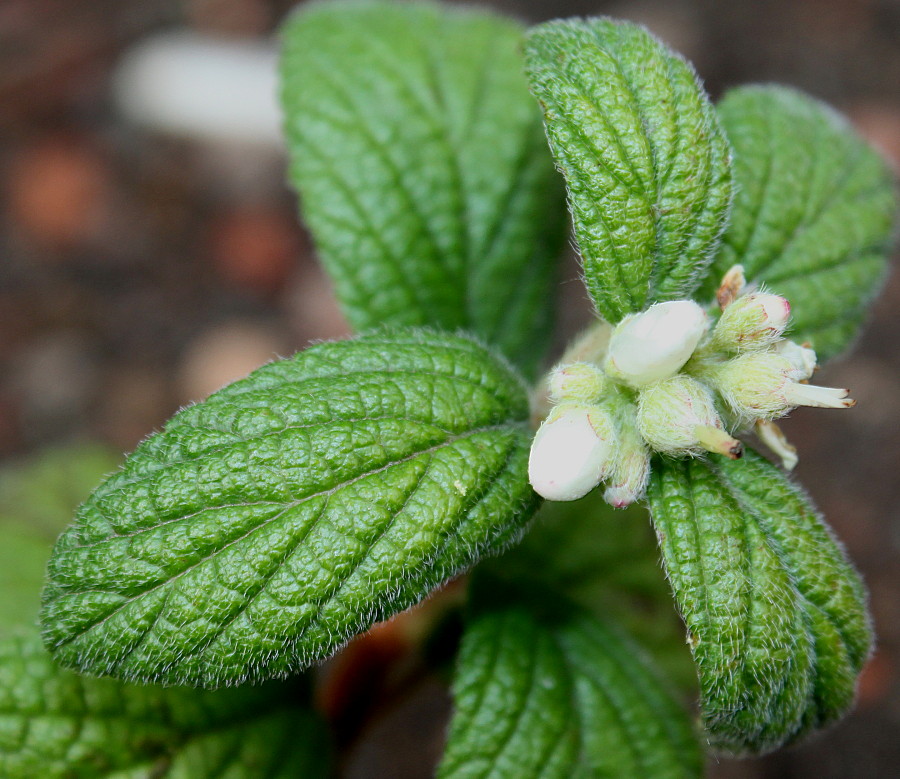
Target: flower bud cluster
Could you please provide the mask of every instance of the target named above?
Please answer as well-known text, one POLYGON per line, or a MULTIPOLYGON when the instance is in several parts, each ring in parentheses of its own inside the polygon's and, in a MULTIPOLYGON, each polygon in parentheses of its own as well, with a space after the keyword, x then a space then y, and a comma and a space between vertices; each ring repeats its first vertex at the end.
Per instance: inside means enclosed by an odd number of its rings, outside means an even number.
POLYGON ((618 508, 640 499, 645 493, 653 452, 674 457, 697 456, 710 452, 734 458, 741 457, 742 444, 734 435, 753 428, 789 469, 797 463, 796 451, 772 421, 801 405, 834 408, 852 407, 847 390, 807 384, 817 365, 814 350, 784 338, 791 309, 786 299, 765 291, 746 291, 742 268, 735 266, 725 277, 717 297, 722 313, 715 322, 699 304, 686 300, 658 303, 641 313, 626 317, 612 330, 605 353, 558 365, 548 377, 548 395, 552 408, 534 438, 528 473, 534 490, 550 500, 576 500, 605 481, 605 500, 618 508))

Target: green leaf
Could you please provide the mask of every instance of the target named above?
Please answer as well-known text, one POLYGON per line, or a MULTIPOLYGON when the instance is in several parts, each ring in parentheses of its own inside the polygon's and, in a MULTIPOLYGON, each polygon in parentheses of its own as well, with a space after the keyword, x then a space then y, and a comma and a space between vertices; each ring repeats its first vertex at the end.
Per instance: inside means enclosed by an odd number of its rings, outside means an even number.
POLYGON ((713 746, 731 752, 765 752, 794 741, 839 719, 853 703, 856 678, 870 651, 872 638, 863 585, 840 547, 805 495, 760 455, 748 450, 743 460, 663 460, 654 471, 648 495, 669 579, 688 630, 701 685, 702 716, 713 746))
POLYGON ((53 543, 70 519, 73 511, 103 476, 115 467, 116 460, 109 451, 99 445, 83 443, 49 448, 25 461, 5 466, 0 472, 0 635, 23 625, 36 626, 40 605, 40 592, 44 579, 46 566, 53 543))
POLYGON ((891 174, 884 161, 855 134, 847 122, 827 106, 800 92, 777 86, 748 86, 730 91, 719 106, 720 119, 734 148, 736 193, 729 228, 704 290, 711 297, 723 275, 734 264, 743 264, 748 281, 763 282, 792 302, 792 338, 811 341, 821 359, 841 352, 856 335, 884 275, 898 204, 891 174))
POLYGON ((103 483, 77 513, 74 525, 62 536, 51 558, 42 618, 46 643, 64 665, 123 678, 209 686, 288 674, 324 659, 354 634, 421 599, 434 586, 517 537, 538 502, 525 475, 531 435, 528 398, 519 377, 483 347, 467 338, 416 331, 385 331, 342 342, 320 344, 287 360, 273 363, 178 414, 129 458, 122 471, 103 483))
POLYGON ((304 696, 296 684, 278 684, 212 692, 191 689, 129 686, 114 680, 83 677, 59 668, 49 657, 36 636, 0 639, 0 775, 20 779, 124 778, 199 779, 218 777, 271 779, 328 776, 329 748, 326 730, 302 701, 304 696))
POLYGON ((691 66, 644 30, 632 24, 600 18, 549 22, 528 31, 526 50, 527 71, 532 90, 544 109, 546 130, 554 156, 565 177, 588 289, 600 313, 612 323, 657 301, 690 297, 704 276, 725 225, 731 196, 730 151, 714 112, 691 66))
POLYGON ((701 776, 703 759, 688 717, 661 684, 642 652, 618 628, 558 599, 544 602, 531 600, 495 605, 478 613, 466 628, 453 686, 456 711, 452 719, 445 756, 437 774, 443 779, 462 777, 561 777, 615 776, 648 778, 701 776))
POLYGON ((614 509, 603 500, 602 490, 595 490, 583 499, 571 502, 545 501, 521 542, 498 558, 485 561, 478 569, 515 586, 524 582, 559 592, 599 617, 615 619, 650 652, 669 680, 696 696, 696 674, 684 638, 684 628, 673 609, 671 594, 661 568, 660 555, 647 510, 636 503, 624 510, 614 509))
POLYGON ((540 114, 529 94, 523 73, 520 25, 485 12, 426 3, 356 2, 310 4, 294 16, 283 31, 282 98, 293 182, 301 196, 304 216, 349 322, 358 330, 380 325, 428 325, 447 330, 464 329, 479 335, 530 372, 539 364, 551 335, 554 270, 566 233, 564 195, 541 129, 540 114))

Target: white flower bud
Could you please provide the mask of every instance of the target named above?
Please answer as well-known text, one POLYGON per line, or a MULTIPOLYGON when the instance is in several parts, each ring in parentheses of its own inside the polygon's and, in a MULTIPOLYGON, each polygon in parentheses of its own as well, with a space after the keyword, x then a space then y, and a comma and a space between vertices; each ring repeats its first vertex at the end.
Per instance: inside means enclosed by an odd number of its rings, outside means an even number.
POLYGON ((780 338, 786 327, 790 317, 790 305, 785 298, 769 293, 751 293, 738 298, 728 305, 724 310, 712 333, 712 344, 717 348, 734 351, 752 351, 767 348, 780 338))
POLYGON ((817 357, 814 350, 783 338, 775 346, 775 352, 788 360, 792 366, 790 378, 797 382, 809 379, 815 371, 817 366, 817 357))
POLYGON ((798 370, 789 359, 773 351, 745 354, 723 363, 708 367, 703 375, 715 388, 739 417, 746 422, 758 419, 776 419, 797 406, 811 406, 833 408, 846 408, 854 406, 856 402, 848 398, 849 390, 798 383, 792 378, 798 370))
POLYGON ((556 401, 567 399, 591 402, 598 400, 603 390, 605 382, 605 376, 599 367, 585 362, 575 362, 558 365, 551 373, 549 379, 549 393, 551 398, 556 401))
POLYGON ((570 501, 585 496, 608 475, 615 446, 615 433, 610 415, 601 408, 581 403, 570 402, 556 406, 536 433, 532 444, 529 461, 529 480, 535 491, 546 499, 558 501, 570 501))
POLYGON ((708 320, 705 312, 697 303, 687 300, 656 303, 644 312, 624 318, 616 328, 611 338, 605 369, 609 375, 636 388, 670 376, 677 372, 692 355, 708 327, 708 320))
POLYGON ((662 453, 677 456, 700 454, 704 450, 725 455, 735 459, 742 455, 742 444, 724 431, 722 421, 715 408, 712 392, 703 384, 683 374, 679 374, 641 389, 637 420, 640 433, 652 449, 662 453))

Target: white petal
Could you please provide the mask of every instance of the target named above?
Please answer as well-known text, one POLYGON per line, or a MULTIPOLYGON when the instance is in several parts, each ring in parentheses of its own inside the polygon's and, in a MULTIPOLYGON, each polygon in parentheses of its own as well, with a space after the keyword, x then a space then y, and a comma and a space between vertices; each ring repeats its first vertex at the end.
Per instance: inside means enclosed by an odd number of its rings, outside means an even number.
POLYGON ((641 386, 672 375, 678 371, 692 355, 708 327, 708 320, 705 312, 696 302, 685 300, 657 303, 644 312, 623 320, 615 330, 610 343, 607 364, 607 368, 611 374, 634 386, 641 386))
POLYGON ((603 428, 587 406, 573 406, 558 414, 553 414, 541 425, 532 444, 529 461, 529 479, 535 491, 549 500, 570 501, 584 496, 600 483, 607 473, 612 452, 611 431, 603 428))
POLYGON ((757 420, 755 424, 755 431, 761 441, 781 459, 783 467, 789 471, 794 469, 799 461, 797 450, 787 439, 782 430, 773 422, 765 420, 757 420))
POLYGON ((793 367, 789 377, 796 381, 808 380, 813 374, 817 364, 817 357, 814 350, 786 339, 778 342, 775 348, 776 352, 787 359, 793 367))
POLYGON ((855 405, 855 400, 849 398, 849 389, 832 388, 813 385, 788 382, 784 392, 786 400, 793 406, 809 406, 827 408, 849 408, 855 405))

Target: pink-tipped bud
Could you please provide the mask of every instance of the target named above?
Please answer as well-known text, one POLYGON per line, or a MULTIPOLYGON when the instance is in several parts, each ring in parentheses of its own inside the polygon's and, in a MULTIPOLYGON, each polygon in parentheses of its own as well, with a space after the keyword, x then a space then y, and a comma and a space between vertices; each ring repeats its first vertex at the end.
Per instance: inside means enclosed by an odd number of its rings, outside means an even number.
POLYGON ((712 333, 712 344, 717 348, 730 351, 754 351, 767 348, 781 338, 790 318, 790 305, 785 298, 769 293, 752 293, 737 298, 725 308, 712 333))
POLYGON ((613 332, 604 368, 611 377, 634 387, 640 387, 673 375, 684 365, 691 356, 708 328, 708 320, 705 312, 696 302, 686 300, 658 303, 641 313, 624 318, 613 332))
POLYGON ((644 448, 627 455, 621 456, 620 476, 614 478, 603 494, 606 503, 615 508, 624 508, 641 499, 645 495, 650 473, 650 451, 644 448))
POLYGON ((607 487, 604 493, 604 500, 615 508, 623 508, 640 499, 645 495, 650 473, 650 464, 651 454, 639 433, 636 426, 633 407, 629 403, 624 412, 619 414, 617 420, 618 445, 607 487))
POLYGON ((720 417, 715 408, 712 393, 705 385, 683 374, 679 374, 646 387, 640 393, 638 412, 638 427, 643 438, 652 449, 662 453, 677 456, 700 454, 703 450, 722 454, 735 459, 742 455, 742 444, 725 431, 720 417))
POLYGON ((581 403, 569 402, 555 407, 536 433, 531 449, 529 461, 529 480, 535 491, 546 499, 558 501, 572 501, 584 496, 595 487, 608 475, 615 446, 615 432, 610 414, 599 407, 581 403))

